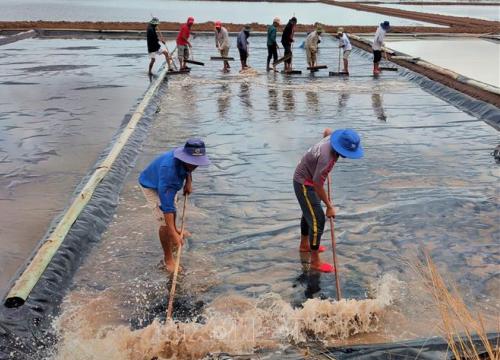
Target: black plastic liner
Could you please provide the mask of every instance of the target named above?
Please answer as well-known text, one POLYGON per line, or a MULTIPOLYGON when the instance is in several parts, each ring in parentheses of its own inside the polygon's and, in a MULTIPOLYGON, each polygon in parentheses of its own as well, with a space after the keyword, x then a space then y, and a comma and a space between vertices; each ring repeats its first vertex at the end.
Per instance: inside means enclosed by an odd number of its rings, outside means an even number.
MULTIPOLYGON (((117 207, 120 192, 125 178, 134 164, 155 114, 158 110, 159 100, 167 87, 166 82, 160 86, 156 95, 152 98, 134 132, 110 170, 103 180, 97 187, 91 199, 69 231, 64 241, 28 298, 24 305, 18 308, 8 308, 0 304, 0 359, 17 359, 21 360, 43 358, 42 354, 44 350, 50 348, 56 341, 55 337, 51 332, 51 322, 59 312, 61 302, 71 283, 74 274, 94 244, 98 241, 112 219, 117 207)), ((108 147, 103 151, 95 165, 77 187, 75 194, 81 190, 96 167, 108 154, 116 139, 127 125, 131 117, 130 113, 125 116, 120 128, 108 147)), ((51 222, 49 230, 41 241, 39 246, 43 243, 63 214, 51 222)), ((20 270, 15 278, 22 272, 20 270)))
POLYGON ((22 40, 30 38, 37 36, 37 32, 34 30, 30 30, 28 31, 15 33, 11 35, 4 38, 0 38, 0 46, 8 44, 22 40))
MULTIPOLYGON (((108 174, 98 186, 92 198, 73 225, 65 240, 24 305, 20 308, 10 309, 0 304, 0 359, 35 359, 43 357, 42 353, 54 345, 56 339, 51 330, 51 322, 60 311, 60 304, 70 285, 74 274, 94 244, 98 241, 112 219, 118 203, 119 194, 125 178, 134 164, 158 107, 159 99, 167 87, 164 83, 147 108, 141 121, 108 174)), ((393 359, 398 356, 402 358, 415 358, 417 353, 419 359, 442 359, 446 357, 447 343, 436 338, 432 340, 425 339, 402 343, 381 344, 331 349, 337 359, 393 359)), ((399 68, 401 75, 418 84, 424 89, 466 112, 484 120, 495 128, 500 130, 500 108, 472 98, 411 71, 399 68)), ((94 169, 90 169, 87 176, 82 181, 75 192, 81 189, 94 169)), ((105 157, 114 142, 103 152, 97 164, 105 157)), ((131 118, 128 114, 120 128, 119 133, 131 118)), ((53 229, 57 219, 51 225, 49 232, 53 229)), ((490 338, 495 339, 499 334, 492 334, 490 338)), ((372 57, 365 52, 362 56, 372 57)), ((40 244, 46 239, 46 235, 40 244)))
MULTIPOLYGON (((384 359, 410 359, 431 360, 438 359, 442 360, 447 359, 455 359, 452 352, 448 349, 448 345, 442 338, 436 337, 427 339, 395 343, 383 344, 377 344, 339 348, 330 348, 329 354, 338 360, 353 359, 365 360, 384 359)), ((487 352, 478 336, 473 336, 473 341, 478 354, 486 359, 487 352)), ((493 347, 497 344, 500 333, 489 333, 488 338, 493 347)))

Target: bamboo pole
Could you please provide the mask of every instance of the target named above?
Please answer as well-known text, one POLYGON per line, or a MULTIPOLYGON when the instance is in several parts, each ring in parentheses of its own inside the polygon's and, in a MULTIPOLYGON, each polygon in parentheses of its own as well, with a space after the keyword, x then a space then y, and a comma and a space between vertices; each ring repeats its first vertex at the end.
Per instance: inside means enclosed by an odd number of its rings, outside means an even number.
MULTIPOLYGON (((177 279, 179 269, 180 261, 182 250, 182 243, 177 250, 176 262, 173 276, 171 290, 169 294, 169 299, 168 303, 166 320, 168 321, 172 318, 173 306, 173 302, 175 295, 177 279)), ((184 199, 183 209, 181 221, 181 236, 183 236, 185 225, 185 219, 186 207, 188 195, 186 193, 184 199)))
POLYGON ((4 302, 6 307, 18 307, 23 305, 64 240, 67 234, 76 220, 91 198, 96 188, 109 171, 111 167, 119 155, 141 119, 147 106, 161 84, 167 72, 167 68, 164 68, 155 82, 153 83, 145 94, 143 99, 133 114, 129 122, 115 142, 112 148, 106 157, 97 167, 83 188, 66 211, 61 219, 57 224, 52 232, 39 248, 23 272, 15 282, 13 286, 8 293, 4 302))

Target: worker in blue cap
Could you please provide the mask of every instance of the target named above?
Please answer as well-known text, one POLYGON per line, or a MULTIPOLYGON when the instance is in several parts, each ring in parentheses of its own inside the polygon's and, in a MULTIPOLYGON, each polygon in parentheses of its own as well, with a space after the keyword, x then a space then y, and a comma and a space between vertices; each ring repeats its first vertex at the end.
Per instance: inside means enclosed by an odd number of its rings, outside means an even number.
POLYGON ((334 265, 320 261, 319 253, 325 250, 320 244, 325 225, 325 214, 321 205, 322 201, 326 206, 326 217, 335 217, 334 204, 329 198, 324 188, 325 181, 339 158, 359 159, 363 156, 364 152, 359 135, 353 129, 341 129, 334 131, 328 128, 323 133, 324 138, 308 150, 302 158, 295 170, 293 181, 295 193, 302 211, 300 252, 311 252, 311 269, 322 272, 335 272, 334 265))
POLYGON ((380 25, 376 31, 372 45, 373 55, 374 55, 373 62, 373 74, 376 75, 380 74, 380 69, 379 64, 382 58, 382 50, 384 46, 384 41, 386 33, 390 31, 390 25, 389 21, 383 21, 380 25))
POLYGON ((186 231, 183 234, 176 226, 176 211, 175 200, 177 192, 183 188, 184 196, 189 195, 192 191, 192 172, 199 166, 206 166, 211 163, 206 153, 205 143, 200 139, 195 138, 187 140, 184 146, 164 153, 153 160, 141 173, 139 177, 139 182, 149 207, 151 208, 154 217, 159 226, 159 237, 163 249, 165 266, 167 271, 174 272, 175 263, 172 252, 174 248, 178 248, 183 242, 186 231))

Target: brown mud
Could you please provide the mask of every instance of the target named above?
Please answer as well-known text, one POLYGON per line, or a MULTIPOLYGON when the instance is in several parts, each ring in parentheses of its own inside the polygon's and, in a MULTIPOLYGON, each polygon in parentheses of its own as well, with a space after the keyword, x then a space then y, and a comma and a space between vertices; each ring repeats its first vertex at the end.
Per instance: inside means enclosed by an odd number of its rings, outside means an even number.
POLYGON ((488 6, 499 6, 500 3, 496 3, 492 2, 491 3, 475 2, 462 1, 452 2, 447 2, 425 1, 409 1, 399 2, 397 1, 393 2, 369 1, 360 1, 358 2, 349 2, 347 3, 370 4, 377 4, 385 5, 383 4, 414 5, 452 5, 459 6, 457 5, 488 6))
MULTIPOLYGON (((69 21, 0 21, 0 30, 7 30, 54 29, 63 30, 67 29, 74 30, 96 30, 100 31, 111 30, 118 30, 145 31, 146 23, 142 22, 113 22, 69 21)), ((411 32, 425 33, 434 32, 432 33, 451 32, 460 33, 459 29, 452 29, 437 27, 398 26, 392 28, 392 32, 401 33, 413 33, 411 32)), ((360 33, 375 32, 377 26, 343 26, 346 31, 352 33, 360 33)), ((214 31, 214 22, 206 22, 193 25, 193 32, 200 31, 214 31)), ((160 26, 162 31, 178 31, 180 27, 181 23, 175 22, 162 22, 160 26)), ((225 23, 224 26, 231 32, 239 32, 245 24, 231 23, 225 23)), ((252 31, 263 32, 267 30, 267 24, 263 24, 251 23, 252 31)), ((313 24, 297 24, 297 32, 310 32, 313 24)), ((324 25, 325 32, 337 32, 337 25, 324 25)))

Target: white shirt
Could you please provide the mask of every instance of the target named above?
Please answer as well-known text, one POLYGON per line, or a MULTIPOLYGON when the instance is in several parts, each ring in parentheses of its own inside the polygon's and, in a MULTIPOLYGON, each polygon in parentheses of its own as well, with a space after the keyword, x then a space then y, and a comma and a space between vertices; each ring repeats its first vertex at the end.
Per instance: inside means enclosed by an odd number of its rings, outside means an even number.
POLYGON ((316 52, 318 47, 318 42, 320 39, 320 37, 317 31, 312 31, 307 37, 305 41, 305 47, 306 49, 311 51, 316 52))
POLYGON ((340 44, 343 49, 343 51, 348 51, 352 50, 352 46, 348 37, 346 33, 343 33, 342 37, 339 40, 340 44))
POLYGON ((381 50, 384 42, 384 39, 386 32, 381 26, 379 26, 375 34, 374 41, 373 39, 372 49, 375 50, 381 50))
POLYGON ((229 45, 229 37, 227 29, 225 27, 221 27, 221 31, 220 32, 216 30, 215 31, 215 38, 216 46, 218 46, 222 49, 231 47, 229 45))

